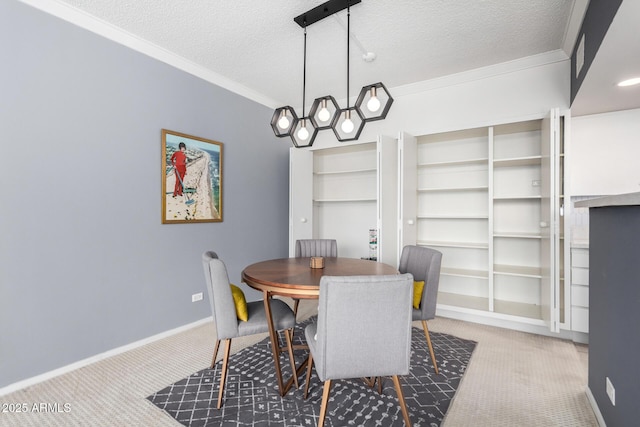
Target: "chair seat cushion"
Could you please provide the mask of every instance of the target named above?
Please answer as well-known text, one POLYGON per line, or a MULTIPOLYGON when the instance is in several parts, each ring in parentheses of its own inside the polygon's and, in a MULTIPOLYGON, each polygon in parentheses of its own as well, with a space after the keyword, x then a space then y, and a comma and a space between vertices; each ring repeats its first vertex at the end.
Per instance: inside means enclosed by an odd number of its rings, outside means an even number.
MULTIPOLYGON (((260 333, 268 332, 268 326, 263 301, 247 302, 248 316, 248 320, 243 322, 239 322, 238 327, 238 331, 240 336, 250 335, 260 333)), ((286 329, 292 329, 295 325, 295 318, 292 310, 284 301, 277 299, 270 299, 270 304, 273 320, 274 318, 274 328, 278 331, 286 329)))

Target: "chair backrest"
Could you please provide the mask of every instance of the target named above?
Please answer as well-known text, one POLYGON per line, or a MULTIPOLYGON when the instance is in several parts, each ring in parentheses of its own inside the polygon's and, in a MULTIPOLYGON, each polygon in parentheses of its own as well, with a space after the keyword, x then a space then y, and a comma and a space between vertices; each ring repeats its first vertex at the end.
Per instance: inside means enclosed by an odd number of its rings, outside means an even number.
POLYGON ((225 264, 220 260, 215 252, 211 251, 205 251, 202 256, 202 260, 212 312, 218 340, 238 337, 238 322, 233 297, 231 291, 228 275, 225 264))
POLYGON ((296 241, 295 256, 296 258, 301 257, 338 257, 337 241, 334 239, 301 239, 296 241))
POLYGON ((404 247, 401 256, 398 270, 402 273, 411 273, 416 281, 425 281, 420 307, 421 320, 428 320, 435 317, 436 308, 442 257, 442 253, 434 249, 426 247, 408 245, 404 247))
POLYGON ((411 307, 413 279, 409 273, 402 275, 358 276, 325 276, 321 278, 317 327, 316 353, 313 358, 320 380, 374 376, 405 375, 409 373, 411 338, 411 307))

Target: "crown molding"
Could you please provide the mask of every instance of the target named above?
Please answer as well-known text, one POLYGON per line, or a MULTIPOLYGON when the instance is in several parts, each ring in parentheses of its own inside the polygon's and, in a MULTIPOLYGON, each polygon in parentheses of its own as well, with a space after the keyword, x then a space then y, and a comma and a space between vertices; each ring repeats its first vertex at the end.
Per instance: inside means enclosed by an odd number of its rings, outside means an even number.
POLYGON ((457 85, 524 70, 559 62, 567 61, 570 59, 563 50, 559 49, 514 60, 496 64, 446 76, 395 87, 388 89, 396 96, 404 96, 413 94, 457 85))
POLYGON ((241 84, 203 67, 197 64, 119 28, 107 22, 69 5, 55 0, 19 0, 21 2, 101 36, 153 58, 244 97, 274 109, 278 102, 241 84))

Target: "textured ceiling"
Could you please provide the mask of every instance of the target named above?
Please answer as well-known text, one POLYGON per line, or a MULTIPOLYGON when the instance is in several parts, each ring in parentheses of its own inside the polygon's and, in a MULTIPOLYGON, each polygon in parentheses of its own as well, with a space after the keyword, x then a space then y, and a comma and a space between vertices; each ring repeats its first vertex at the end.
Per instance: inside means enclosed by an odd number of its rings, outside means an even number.
MULTIPOLYGON (((362 85, 382 81, 388 89, 551 51, 574 46, 568 31, 575 0, 364 0, 351 8, 350 93, 354 98, 362 85), (376 53, 374 62, 365 62, 361 56, 366 52, 376 53)), ((186 1, 164 0, 53 0, 58 3, 67 5, 153 44, 262 95, 267 104, 301 106, 302 99, 303 30, 293 21, 294 17, 324 2, 320 0, 190 0, 186 1)), ((346 10, 307 27, 307 109, 314 98, 330 94, 341 100, 346 96, 346 10)))

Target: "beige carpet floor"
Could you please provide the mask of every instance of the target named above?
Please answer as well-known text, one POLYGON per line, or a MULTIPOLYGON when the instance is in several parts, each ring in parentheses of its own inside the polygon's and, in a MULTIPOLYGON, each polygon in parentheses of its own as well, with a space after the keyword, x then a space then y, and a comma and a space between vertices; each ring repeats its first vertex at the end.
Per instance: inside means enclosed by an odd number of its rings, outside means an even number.
MULTIPOLYGON (((438 318, 429 322, 430 330, 450 334, 478 342, 469 366, 443 424, 447 427, 468 426, 574 426, 585 427, 598 425, 585 393, 587 382, 587 348, 568 341, 449 319, 438 318)), ((180 333, 1 397, 0 404, 27 404, 28 413, 0 413, 0 427, 63 426, 178 426, 177 422, 145 399, 148 395, 210 364, 215 335, 213 324, 208 323, 180 333), (61 412, 33 412, 33 403, 44 404, 61 412)), ((263 339, 267 334, 233 341, 233 352, 263 339)), ((310 316, 318 303, 303 301, 298 318, 310 316)))

